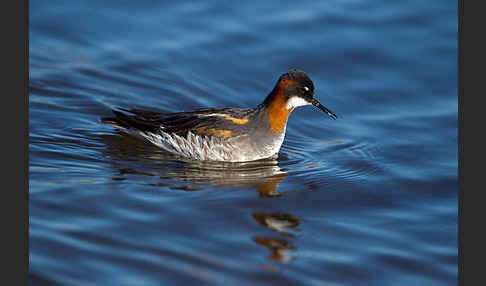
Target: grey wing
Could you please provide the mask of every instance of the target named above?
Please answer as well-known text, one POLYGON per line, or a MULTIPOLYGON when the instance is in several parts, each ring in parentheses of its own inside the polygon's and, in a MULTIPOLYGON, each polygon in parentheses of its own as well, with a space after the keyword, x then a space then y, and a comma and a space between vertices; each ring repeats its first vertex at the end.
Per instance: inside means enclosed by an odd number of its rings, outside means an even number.
POLYGON ((133 129, 144 132, 156 133, 161 130, 167 133, 173 133, 184 136, 190 131, 196 134, 212 136, 213 135, 220 137, 226 135, 235 136, 245 131, 248 120, 248 113, 251 111, 246 109, 223 108, 202 109, 190 112, 164 113, 138 109, 123 109, 119 108, 127 113, 113 110, 115 117, 110 117, 102 118, 101 121, 119 128, 126 129, 133 129), (131 113, 132 115, 126 114, 131 113))

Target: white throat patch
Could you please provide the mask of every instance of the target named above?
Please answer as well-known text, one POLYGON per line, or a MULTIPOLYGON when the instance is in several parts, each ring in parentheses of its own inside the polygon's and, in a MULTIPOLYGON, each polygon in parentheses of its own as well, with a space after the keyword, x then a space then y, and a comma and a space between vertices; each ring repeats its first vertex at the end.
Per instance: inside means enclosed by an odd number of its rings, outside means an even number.
POLYGON ((289 110, 293 108, 306 105, 310 105, 312 103, 307 102, 306 100, 302 98, 297 96, 293 96, 287 101, 286 105, 286 109, 289 110))

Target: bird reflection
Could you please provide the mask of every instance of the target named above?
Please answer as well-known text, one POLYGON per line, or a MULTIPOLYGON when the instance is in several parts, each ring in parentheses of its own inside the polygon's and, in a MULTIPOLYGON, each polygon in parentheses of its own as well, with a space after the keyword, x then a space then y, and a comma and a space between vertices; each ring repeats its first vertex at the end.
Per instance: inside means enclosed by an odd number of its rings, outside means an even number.
POLYGON ((259 213, 254 213, 253 216, 255 220, 266 227, 270 229, 278 232, 282 234, 292 234, 292 230, 289 228, 295 229, 300 223, 300 219, 291 215, 282 213, 269 214, 259 213))
MULTIPOLYGON (((279 168, 277 158, 273 158, 256 161, 239 163, 195 161, 177 157, 153 146, 148 145, 128 136, 103 135, 98 137, 107 147, 105 151, 106 158, 111 158, 110 162, 118 172, 118 176, 113 177, 113 180, 125 180, 128 175, 149 176, 148 184, 155 186, 164 186, 173 189, 188 191, 199 190, 201 185, 222 186, 251 187, 257 190, 260 197, 265 198, 277 197, 281 195, 277 190, 278 185, 286 178, 287 174, 279 168)), ((254 213, 253 218, 261 225, 277 233, 281 237, 253 236, 253 242, 266 247, 272 252, 268 257, 272 261, 287 263, 294 259, 292 253, 297 249, 292 245, 291 238, 296 232, 301 220, 293 215, 282 213, 254 213)))
POLYGON ((281 195, 277 190, 279 183, 284 180, 287 175, 278 165, 277 157, 257 161, 236 163, 228 162, 213 162, 188 160, 171 154, 154 146, 149 145, 129 136, 101 135, 97 138, 107 146, 105 152, 107 157, 113 159, 109 162, 119 171, 119 176, 114 177, 113 180, 124 180, 127 174, 142 175, 161 178, 158 180, 151 179, 148 184, 154 186, 164 186, 173 189, 190 191, 197 190, 206 185, 218 186, 250 187, 257 190, 260 197, 277 197, 281 195))
MULTIPOLYGON (((300 223, 300 219, 289 214, 279 213, 270 214, 260 213, 254 213, 253 215, 254 219, 262 225, 271 230, 283 235, 291 236, 300 223)), ((257 244, 265 246, 272 252, 268 257, 271 260, 286 263, 293 260, 292 253, 296 249, 287 238, 264 237, 254 237, 253 239, 257 244)))
POLYGON ((256 243, 267 247, 272 253, 267 257, 274 261, 285 263, 291 262, 294 258, 288 253, 296 249, 292 245, 289 241, 283 239, 264 237, 254 237, 253 239, 256 243))

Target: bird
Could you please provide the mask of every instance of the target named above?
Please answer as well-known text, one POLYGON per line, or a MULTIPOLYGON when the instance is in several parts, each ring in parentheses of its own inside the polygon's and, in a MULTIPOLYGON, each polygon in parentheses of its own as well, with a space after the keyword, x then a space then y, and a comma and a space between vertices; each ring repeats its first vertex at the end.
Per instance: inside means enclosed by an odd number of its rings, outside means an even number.
POLYGON ((111 125, 123 133, 127 133, 147 141, 169 152, 191 160, 238 162, 244 162, 277 157, 284 140, 288 118, 294 109, 301 106, 312 105, 324 112, 332 119, 336 119, 337 115, 323 105, 315 98, 313 81, 304 71, 297 69, 290 69, 279 77, 273 89, 265 98, 262 103, 253 108, 202 108, 191 111, 166 113, 142 109, 133 109, 117 108, 111 112, 116 116, 100 118, 101 122, 111 125))

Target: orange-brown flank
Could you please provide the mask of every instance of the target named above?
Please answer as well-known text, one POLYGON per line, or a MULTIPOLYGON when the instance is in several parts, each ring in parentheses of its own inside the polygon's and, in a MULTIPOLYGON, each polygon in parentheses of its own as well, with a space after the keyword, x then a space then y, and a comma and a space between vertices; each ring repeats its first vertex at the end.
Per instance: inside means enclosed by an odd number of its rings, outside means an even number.
POLYGON ((215 136, 228 138, 232 136, 232 131, 230 130, 219 129, 213 128, 209 128, 205 126, 204 126, 196 129, 196 130, 201 131, 206 131, 209 136, 213 135, 215 136))
POLYGON ((235 123, 240 125, 244 125, 244 124, 248 123, 248 117, 241 118, 236 118, 231 116, 227 114, 216 113, 212 113, 214 114, 209 114, 204 116, 214 116, 223 117, 228 120, 230 120, 235 123))
POLYGON ((270 125, 270 130, 275 133, 283 133, 289 116, 293 108, 287 110, 286 106, 287 102, 285 94, 285 88, 291 86, 298 84, 294 81, 284 79, 279 82, 276 90, 272 95, 268 108, 268 117, 270 125))

